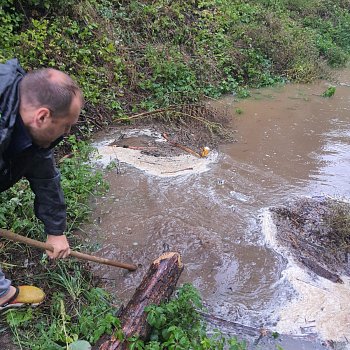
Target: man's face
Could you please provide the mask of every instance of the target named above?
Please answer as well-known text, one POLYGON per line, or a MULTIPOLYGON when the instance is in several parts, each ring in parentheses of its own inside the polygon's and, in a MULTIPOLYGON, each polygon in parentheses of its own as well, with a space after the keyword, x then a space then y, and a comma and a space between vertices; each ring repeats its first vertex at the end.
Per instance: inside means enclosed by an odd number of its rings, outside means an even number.
POLYGON ((43 116, 37 118, 40 122, 29 126, 28 130, 35 144, 43 148, 47 148, 56 140, 60 137, 70 132, 72 125, 77 123, 82 106, 81 96, 75 96, 72 101, 70 111, 68 115, 64 117, 52 117, 52 113, 48 110, 44 108, 40 108, 35 112, 43 116))

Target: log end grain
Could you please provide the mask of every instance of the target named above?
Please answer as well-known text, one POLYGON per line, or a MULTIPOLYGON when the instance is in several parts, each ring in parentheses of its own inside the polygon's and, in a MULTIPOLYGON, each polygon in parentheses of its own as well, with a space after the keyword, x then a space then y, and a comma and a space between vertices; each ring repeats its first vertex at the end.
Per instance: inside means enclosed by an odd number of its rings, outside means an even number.
POLYGON ((159 265, 160 264, 162 260, 168 260, 172 258, 173 256, 177 256, 177 263, 179 268, 182 268, 183 266, 183 265, 180 254, 177 252, 167 252, 163 254, 160 257, 153 261, 154 266, 155 265, 159 265))

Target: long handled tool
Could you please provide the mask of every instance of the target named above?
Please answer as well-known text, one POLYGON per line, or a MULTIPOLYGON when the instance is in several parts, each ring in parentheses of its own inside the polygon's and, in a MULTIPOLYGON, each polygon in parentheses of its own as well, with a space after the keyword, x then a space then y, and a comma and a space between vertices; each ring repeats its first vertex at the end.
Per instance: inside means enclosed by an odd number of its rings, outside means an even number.
MULTIPOLYGON (((130 271, 135 271, 137 268, 137 266, 132 264, 128 264, 116 261, 98 257, 83 253, 75 251, 71 251, 69 255, 79 259, 91 261, 103 264, 109 265, 126 269, 130 271)), ((16 234, 8 230, 0 229, 0 236, 4 237, 12 241, 23 243, 31 246, 45 250, 54 251, 54 248, 49 244, 45 243, 16 234)))

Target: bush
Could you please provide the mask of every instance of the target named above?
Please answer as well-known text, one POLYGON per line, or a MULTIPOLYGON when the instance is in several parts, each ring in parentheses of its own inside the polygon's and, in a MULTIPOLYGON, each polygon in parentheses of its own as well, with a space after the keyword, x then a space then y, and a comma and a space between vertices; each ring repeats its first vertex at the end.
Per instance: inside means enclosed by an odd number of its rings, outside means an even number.
POLYGON ((108 0, 84 0, 78 3, 72 1, 32 0, 26 2, 14 0, 4 0, 0 10, 2 21, 0 25, 0 61, 17 56, 25 68, 30 69, 46 66, 59 68, 75 77, 83 89, 86 100, 84 129, 90 130, 90 126, 100 125, 138 110, 159 108, 170 104, 196 101, 204 96, 219 96, 226 93, 239 93, 249 86, 259 87, 286 80, 309 81, 318 77, 323 73, 324 59, 332 66, 342 66, 347 62, 350 50, 349 28, 350 17, 348 0, 331 1, 325 0, 299 1, 281 0, 255 0, 247 3, 240 0, 174 1, 170 3, 158 0, 152 2, 139 0, 120 2, 108 0), (88 115, 97 115, 98 121, 93 122, 88 115))

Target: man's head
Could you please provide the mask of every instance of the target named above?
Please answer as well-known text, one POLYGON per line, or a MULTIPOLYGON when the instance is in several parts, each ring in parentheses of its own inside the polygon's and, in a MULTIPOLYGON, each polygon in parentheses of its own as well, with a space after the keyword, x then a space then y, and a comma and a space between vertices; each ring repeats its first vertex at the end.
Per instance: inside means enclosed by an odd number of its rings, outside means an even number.
POLYGON ((79 87, 69 76, 62 72, 54 69, 47 68, 33 71, 25 75, 20 84, 20 114, 26 128, 34 141, 38 146, 46 148, 59 137, 70 132, 71 126, 77 123, 78 119, 83 103, 82 93, 79 87))

